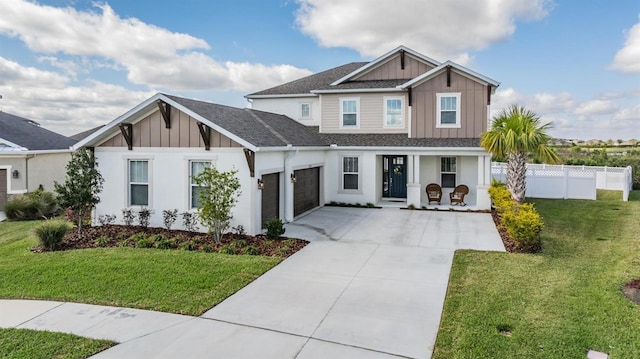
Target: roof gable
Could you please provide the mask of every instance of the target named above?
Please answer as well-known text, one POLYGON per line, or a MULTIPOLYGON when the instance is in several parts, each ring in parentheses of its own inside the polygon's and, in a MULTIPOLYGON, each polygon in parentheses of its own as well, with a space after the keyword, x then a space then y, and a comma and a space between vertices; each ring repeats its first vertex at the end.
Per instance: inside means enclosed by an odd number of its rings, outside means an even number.
POLYGON ((49 130, 42 128, 37 122, 21 117, 4 112, 0 112, 0 134, 1 138, 0 142, 4 143, 8 147, 12 147, 12 151, 18 149, 24 151, 68 150, 76 141, 67 137, 49 130))
POLYGON ((425 73, 403 84, 400 88, 405 89, 419 85, 437 76, 449 68, 452 69, 461 75, 483 84, 492 86, 493 87, 492 91, 501 84, 500 83, 492 79, 451 61, 447 61, 425 73))

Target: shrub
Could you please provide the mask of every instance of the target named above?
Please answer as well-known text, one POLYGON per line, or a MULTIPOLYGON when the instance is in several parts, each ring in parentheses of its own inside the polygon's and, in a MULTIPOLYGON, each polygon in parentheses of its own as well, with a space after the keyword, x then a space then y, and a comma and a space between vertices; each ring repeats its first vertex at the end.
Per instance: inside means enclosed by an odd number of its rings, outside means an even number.
POLYGON ((209 244, 206 244, 202 246, 202 250, 207 253, 211 253, 215 252, 215 247, 209 244))
POLYGON ((259 249, 253 246, 246 246, 243 250, 243 254, 248 255, 260 255, 260 253, 259 249))
POLYGON ((185 230, 193 232, 197 230, 197 214, 190 212, 184 212, 180 215, 182 215, 183 221, 183 225, 185 229, 185 230))
POLYGON ((502 214, 503 225, 506 227, 508 233, 515 242, 518 247, 524 251, 529 252, 538 252, 541 248, 541 244, 540 233, 544 225, 542 219, 532 204, 522 204, 511 211, 507 211, 502 214))
POLYGON ((39 189, 21 196, 16 196, 7 202, 4 210, 7 216, 11 220, 25 220, 46 219, 54 216, 59 212, 59 208, 56 203, 56 199, 53 193, 39 189))
POLYGON ((94 240, 94 244, 99 247, 103 247, 108 245, 110 243, 110 239, 108 236, 102 235, 94 240))
POLYGON ((141 208, 138 214, 138 221, 139 225, 145 228, 146 228, 150 225, 151 210, 147 208, 141 208))
POLYGON ((127 226, 131 226, 133 223, 135 219, 136 215, 131 208, 124 208, 126 209, 122 209, 123 219, 124 224, 127 226))
POLYGON ((155 247, 159 249, 174 249, 177 247, 177 243, 172 239, 166 238, 165 236, 161 235, 156 235, 158 236, 154 236, 155 240, 155 247))
POLYGON ((246 231, 243 225, 239 225, 236 227, 232 227, 232 230, 236 235, 241 236, 245 235, 246 231))
POLYGON ((409 204, 407 207, 408 210, 415 210, 416 208, 414 204, 409 204))
POLYGON ((220 248, 219 253, 226 254, 236 254, 236 250, 232 248, 229 246, 224 246, 220 248))
POLYGON ((153 239, 146 237, 142 237, 135 242, 137 248, 151 248, 154 246, 154 242, 153 239))
POLYGON ((365 206, 368 208, 373 208, 375 207, 374 203, 370 202, 367 202, 365 206))
POLYGON ((511 194, 504 184, 500 182, 493 182, 488 191, 494 207, 499 214, 503 213, 510 210, 515 206, 516 202, 512 199, 511 194))
POLYGON ((197 175, 193 177, 193 181, 198 185, 199 191, 198 202, 198 214, 202 225, 208 228, 209 233, 213 234, 214 239, 217 244, 221 243, 222 235, 229 227, 232 216, 232 211, 240 194, 240 180, 236 177, 237 171, 235 169, 228 172, 223 172, 219 171, 214 167, 208 167, 197 175))
POLYGON ((67 222, 58 220, 50 220, 42 223, 36 227, 35 227, 34 231, 44 249, 47 250, 54 250, 59 247, 66 233, 70 228, 69 224, 67 222))
POLYGON ((174 224, 177 219, 178 212, 177 208, 172 210, 163 210, 163 223, 167 230, 170 230, 172 225, 174 224))
POLYGON ((98 218, 99 223, 103 226, 112 224, 115 220, 116 219, 116 215, 110 215, 106 214, 108 215, 100 215, 98 218))
POLYGON ((183 250, 193 251, 197 250, 197 246, 195 242, 191 240, 183 242, 180 246, 180 248, 183 250))
POLYGON ((276 239, 285 233, 286 229, 285 230, 283 221, 279 218, 273 218, 269 219, 264 223, 264 227, 266 230, 266 234, 267 238, 272 239, 276 239))
POLYGON ((245 240, 234 240, 228 245, 232 248, 237 249, 241 249, 248 245, 247 244, 245 240))

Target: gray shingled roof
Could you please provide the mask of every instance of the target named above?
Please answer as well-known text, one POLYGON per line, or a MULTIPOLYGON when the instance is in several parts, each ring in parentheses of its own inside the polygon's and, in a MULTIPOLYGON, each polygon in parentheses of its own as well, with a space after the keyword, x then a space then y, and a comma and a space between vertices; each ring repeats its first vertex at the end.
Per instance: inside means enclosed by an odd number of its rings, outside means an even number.
POLYGON ((362 89, 385 88, 394 88, 407 82, 409 80, 403 79, 395 79, 393 80, 380 80, 358 81, 351 81, 347 82, 337 85, 331 85, 328 83, 323 86, 319 87, 313 90, 334 90, 357 89, 362 89))
POLYGON ((246 97, 250 98, 254 96, 275 95, 300 94, 310 94, 312 90, 323 88, 335 81, 347 75, 368 63, 369 62, 353 62, 318 73, 281 85, 247 95, 246 97))
POLYGON ((321 133, 320 135, 328 144, 335 144, 339 146, 376 147, 480 147, 480 138, 408 138, 406 134, 337 134, 321 133))
POLYGON ((256 110, 238 108, 184 98, 164 94, 169 98, 182 105, 206 119, 218 125, 233 134, 243 139, 257 147, 272 147, 285 146, 289 144, 297 146, 327 146, 317 132, 285 116, 256 110))
POLYGON ((43 150, 49 150, 68 149, 77 141, 67 137, 43 128, 37 122, 4 112, 0 112, 0 138, 4 139, 32 151, 43 150))
POLYGON ((106 125, 101 125, 96 127, 95 127, 85 131, 78 133, 75 134, 71 136, 69 136, 70 138, 76 140, 76 141, 80 141, 97 131, 106 125))

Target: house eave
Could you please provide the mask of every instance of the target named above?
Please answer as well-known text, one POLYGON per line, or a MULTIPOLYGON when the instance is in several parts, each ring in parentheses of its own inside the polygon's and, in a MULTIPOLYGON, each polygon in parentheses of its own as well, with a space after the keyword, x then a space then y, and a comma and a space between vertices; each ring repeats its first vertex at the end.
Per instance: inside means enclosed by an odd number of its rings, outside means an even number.
POLYGON ((380 88, 350 89, 346 89, 324 90, 313 90, 312 93, 323 94, 349 93, 370 93, 393 92, 404 92, 407 90, 397 87, 392 88, 380 88))
POLYGON ((310 97, 318 97, 318 96, 312 93, 304 93, 300 94, 285 94, 263 95, 248 95, 244 96, 245 98, 250 99, 258 99, 279 98, 289 98, 310 97))

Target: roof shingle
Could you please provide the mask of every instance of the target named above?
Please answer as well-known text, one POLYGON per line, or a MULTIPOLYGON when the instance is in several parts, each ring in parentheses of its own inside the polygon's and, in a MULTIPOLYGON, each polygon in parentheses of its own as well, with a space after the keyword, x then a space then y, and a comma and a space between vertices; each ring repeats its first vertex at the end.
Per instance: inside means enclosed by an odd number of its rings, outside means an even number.
POLYGON ((31 120, 4 112, 0 112, 0 138, 18 145, 32 151, 45 150, 51 150, 68 149, 77 141, 67 137, 43 128, 37 123, 31 120))

